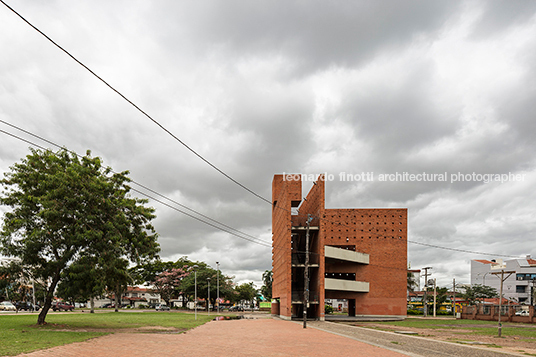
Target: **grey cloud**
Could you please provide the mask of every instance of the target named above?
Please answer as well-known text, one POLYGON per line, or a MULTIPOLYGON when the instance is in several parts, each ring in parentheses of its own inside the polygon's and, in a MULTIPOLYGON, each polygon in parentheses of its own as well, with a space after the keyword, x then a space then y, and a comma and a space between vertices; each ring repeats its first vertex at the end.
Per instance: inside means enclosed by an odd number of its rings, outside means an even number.
POLYGON ((482 7, 482 13, 479 19, 473 29, 473 38, 479 39, 497 35, 513 26, 523 23, 531 19, 536 13, 536 4, 532 1, 510 1, 506 2, 498 0, 491 0, 489 1, 479 1, 478 5, 482 7))
MULTIPOLYGON (((418 1, 400 3, 396 2, 354 2, 338 3, 314 2, 305 4, 299 1, 266 3, 220 2, 196 4, 189 3, 172 6, 171 12, 189 23, 191 35, 209 45, 226 47, 237 56, 259 56, 283 53, 291 57, 298 65, 297 72, 304 73, 331 66, 350 66, 370 58, 379 51, 388 47, 398 47, 410 41, 421 32, 431 32, 438 31, 449 16, 458 11, 457 3, 418 1)), ((175 27, 175 31, 179 32, 181 28, 175 27)))

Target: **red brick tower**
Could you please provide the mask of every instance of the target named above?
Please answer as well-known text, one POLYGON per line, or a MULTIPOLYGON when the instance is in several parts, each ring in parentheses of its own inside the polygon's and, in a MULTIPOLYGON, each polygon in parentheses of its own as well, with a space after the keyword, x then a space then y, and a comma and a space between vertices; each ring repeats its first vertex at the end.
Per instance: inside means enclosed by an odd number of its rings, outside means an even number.
POLYGON ((273 295, 272 313, 288 319, 293 317, 302 318, 305 284, 304 280, 307 222, 308 215, 312 219, 309 225, 309 305, 307 316, 324 320, 324 299, 346 299, 348 303, 348 314, 352 316, 367 315, 406 316, 407 254, 407 209, 325 209, 325 183, 323 175, 316 181, 305 199, 301 200, 301 175, 275 175, 272 183, 273 281, 273 295), (293 215, 291 209, 298 207, 298 213, 293 215))

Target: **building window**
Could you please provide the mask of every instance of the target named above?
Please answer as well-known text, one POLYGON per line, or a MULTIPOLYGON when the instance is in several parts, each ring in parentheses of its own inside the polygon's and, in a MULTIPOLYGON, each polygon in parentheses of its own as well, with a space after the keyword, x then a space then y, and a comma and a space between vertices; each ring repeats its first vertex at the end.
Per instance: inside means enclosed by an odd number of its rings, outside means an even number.
POLYGON ((525 293, 526 291, 526 286, 522 285, 517 285, 516 288, 516 293, 525 293))
POLYGON ((536 278, 536 274, 524 274, 520 273, 522 274, 516 274, 516 280, 535 280, 536 278))

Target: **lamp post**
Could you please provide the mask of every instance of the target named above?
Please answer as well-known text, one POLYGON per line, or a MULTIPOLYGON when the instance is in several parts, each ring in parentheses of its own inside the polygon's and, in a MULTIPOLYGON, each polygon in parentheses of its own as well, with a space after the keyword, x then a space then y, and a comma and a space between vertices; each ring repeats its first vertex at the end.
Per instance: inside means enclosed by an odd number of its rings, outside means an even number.
POLYGON ((219 307, 219 262, 216 262, 217 266, 217 295, 216 304, 218 315, 220 310, 219 307))
POLYGON ((486 286, 485 281, 485 279, 486 275, 490 273, 491 271, 490 272, 486 272, 483 276, 483 284, 481 285, 486 286))
POLYGON ((207 307, 207 315, 210 315, 210 278, 207 278, 208 284, 208 290, 207 307))
POLYGON ((194 302, 195 318, 197 321, 197 265, 195 265, 193 266, 194 270, 194 302))

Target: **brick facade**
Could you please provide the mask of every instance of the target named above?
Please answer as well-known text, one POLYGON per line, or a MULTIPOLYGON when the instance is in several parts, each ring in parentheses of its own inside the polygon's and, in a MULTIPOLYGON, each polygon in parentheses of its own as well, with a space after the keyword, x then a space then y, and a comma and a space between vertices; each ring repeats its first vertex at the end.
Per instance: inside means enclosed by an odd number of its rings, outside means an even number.
POLYGON ((407 209, 325 209, 325 182, 321 176, 311 189, 305 200, 301 199, 301 176, 297 175, 289 176, 275 175, 272 184, 273 209, 272 214, 273 248, 273 298, 278 302, 273 304, 272 312, 284 318, 299 317, 303 316, 304 269, 307 217, 311 217, 309 232, 310 242, 309 266, 310 284, 310 304, 306 315, 324 320, 324 302, 325 298, 336 299, 348 299, 349 315, 376 315, 395 316, 406 315, 407 255, 407 209), (325 255, 325 245, 337 248, 336 252, 351 251, 356 256, 367 256, 367 263, 353 261, 325 255), (337 287, 325 288, 328 280, 337 287), (344 287, 347 281, 352 281, 353 288, 344 287), (298 214, 292 214, 291 207, 298 207, 298 214))

